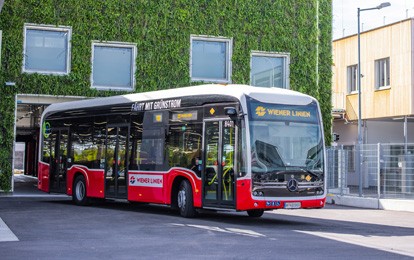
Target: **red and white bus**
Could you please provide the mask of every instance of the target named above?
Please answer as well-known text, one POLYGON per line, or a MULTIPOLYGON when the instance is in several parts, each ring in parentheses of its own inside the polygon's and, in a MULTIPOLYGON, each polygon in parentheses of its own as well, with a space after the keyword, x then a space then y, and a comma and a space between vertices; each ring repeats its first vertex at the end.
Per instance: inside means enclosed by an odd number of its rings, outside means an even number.
POLYGON ((125 199, 129 201, 164 204, 178 209, 183 217, 193 217, 198 209, 246 211, 251 217, 260 217, 265 210, 301 208, 321 208, 325 205, 326 191, 325 156, 323 130, 320 110, 317 100, 307 95, 279 88, 263 88, 241 85, 217 85, 213 84, 69 102, 50 105, 43 113, 38 177, 38 188, 44 192, 63 193, 71 196, 77 205, 86 205, 91 198, 125 199))

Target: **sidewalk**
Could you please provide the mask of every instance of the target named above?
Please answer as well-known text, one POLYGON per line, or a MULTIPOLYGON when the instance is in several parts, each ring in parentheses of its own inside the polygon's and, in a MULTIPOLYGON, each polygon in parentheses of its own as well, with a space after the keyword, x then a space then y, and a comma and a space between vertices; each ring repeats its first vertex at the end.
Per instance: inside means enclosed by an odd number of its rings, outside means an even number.
POLYGON ((373 209, 390 210, 399 211, 414 212, 414 200, 396 199, 382 199, 362 197, 348 195, 344 195, 328 194, 327 197, 326 203, 330 204, 334 204, 353 207, 373 209))
POLYGON ((37 177, 34 177, 29 175, 19 174, 15 174, 13 178, 14 178, 14 190, 13 195, 16 196, 41 195, 46 194, 37 189, 37 185, 38 181, 37 177))
POLYGON ((14 178, 14 191, 9 193, 1 193, 0 191, 0 197, 48 197, 52 196, 67 197, 67 195, 61 194, 51 194, 40 191, 37 187, 38 180, 37 177, 34 177, 29 175, 19 174, 15 174, 13 178, 14 178))
MULTIPOLYGON (((290 210, 276 210, 272 212, 280 217, 282 215, 293 217, 300 217, 307 218, 312 225, 322 223, 317 221, 326 220, 321 225, 326 227, 331 225, 331 228, 299 229, 296 231, 319 238, 331 240, 384 251, 401 255, 399 256, 395 255, 389 259, 399 259, 405 256, 414 257, 414 213, 389 210, 376 210, 361 208, 326 205, 326 207, 320 210, 308 210, 304 209, 290 210), (346 226, 345 230, 339 227, 341 227, 346 226)), ((362 255, 353 259, 377 259, 374 257, 369 257, 362 255)), ((334 259, 336 255, 331 255, 323 258, 334 259)))

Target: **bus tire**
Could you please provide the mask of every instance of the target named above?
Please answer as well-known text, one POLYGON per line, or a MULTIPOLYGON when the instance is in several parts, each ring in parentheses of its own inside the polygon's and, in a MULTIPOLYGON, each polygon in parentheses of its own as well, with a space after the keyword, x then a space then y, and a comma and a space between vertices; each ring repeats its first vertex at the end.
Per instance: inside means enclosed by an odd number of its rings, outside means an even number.
POLYGON ((89 204, 89 200, 86 195, 86 183, 85 179, 83 175, 80 175, 76 177, 73 187, 72 199, 76 205, 83 206, 87 205, 89 204))
POLYGON ((178 191, 177 200, 179 211, 181 216, 186 218, 190 218, 195 217, 196 213, 196 211, 193 204, 193 196, 192 189, 191 185, 188 180, 183 180, 180 184, 178 191))
POLYGON ((264 210, 260 209, 257 209, 253 210, 247 210, 247 213, 249 217, 252 217, 257 218, 262 216, 264 212, 264 210))

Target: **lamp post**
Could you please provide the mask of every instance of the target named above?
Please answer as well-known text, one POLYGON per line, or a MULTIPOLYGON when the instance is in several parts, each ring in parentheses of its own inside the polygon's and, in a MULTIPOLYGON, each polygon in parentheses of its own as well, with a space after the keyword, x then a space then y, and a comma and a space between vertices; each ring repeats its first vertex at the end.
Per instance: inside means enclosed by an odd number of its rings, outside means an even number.
POLYGON ((362 160, 362 154, 361 147, 363 143, 362 128, 362 123, 361 100, 361 73, 360 50, 360 12, 365 11, 378 9, 377 10, 387 7, 391 5, 389 2, 385 2, 375 7, 369 8, 362 8, 364 9, 359 8, 357 9, 358 27, 358 35, 357 33, 358 39, 358 83, 358 143, 357 150, 358 154, 357 159, 357 167, 359 175, 359 196, 362 196, 362 179, 363 181, 361 168, 362 160))

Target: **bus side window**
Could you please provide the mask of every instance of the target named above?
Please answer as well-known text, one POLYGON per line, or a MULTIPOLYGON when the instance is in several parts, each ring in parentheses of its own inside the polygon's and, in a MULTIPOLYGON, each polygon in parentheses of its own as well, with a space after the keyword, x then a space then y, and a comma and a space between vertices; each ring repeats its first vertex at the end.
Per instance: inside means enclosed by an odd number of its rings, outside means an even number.
POLYGON ((167 139, 167 143, 166 147, 169 165, 171 167, 181 167, 189 169, 195 172, 200 177, 201 165, 200 160, 201 162, 202 130, 202 123, 183 123, 179 124, 175 123, 174 125, 170 125, 169 131, 167 139))
POLYGON ((42 161, 46 163, 50 163, 52 154, 52 149, 51 147, 52 143, 49 137, 51 136, 49 135, 45 136, 43 140, 42 149, 42 161))
POLYGON ((133 115, 131 118, 130 144, 131 149, 130 158, 129 169, 132 170, 141 170, 140 165, 146 156, 142 151, 141 146, 142 148, 142 143, 143 121, 143 112, 141 112, 136 115, 133 115))
POLYGON ((93 168, 96 169, 104 169, 105 167, 105 151, 106 147, 105 143, 106 137, 106 127, 104 123, 107 119, 104 117, 95 117, 94 119, 93 136, 93 147, 95 156, 92 158, 94 159, 93 164, 93 168))
POLYGON ((98 161, 98 156, 103 156, 102 152, 103 144, 101 139, 100 143, 94 142, 94 135, 96 135, 96 131, 94 131, 94 122, 89 119, 91 118, 84 118, 78 120, 79 124, 72 127, 71 132, 71 145, 72 143, 71 152, 71 159, 73 162, 73 164, 77 164, 85 166, 91 169, 98 168, 100 167, 96 163, 97 159, 98 161))
POLYGON ((142 136, 141 149, 141 161, 139 166, 141 170, 154 170, 159 171, 168 169, 168 162, 166 161, 165 150, 165 146, 166 130, 168 122, 168 111, 146 111, 144 115, 142 136))

